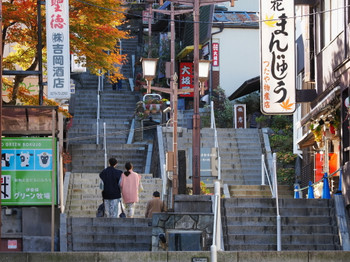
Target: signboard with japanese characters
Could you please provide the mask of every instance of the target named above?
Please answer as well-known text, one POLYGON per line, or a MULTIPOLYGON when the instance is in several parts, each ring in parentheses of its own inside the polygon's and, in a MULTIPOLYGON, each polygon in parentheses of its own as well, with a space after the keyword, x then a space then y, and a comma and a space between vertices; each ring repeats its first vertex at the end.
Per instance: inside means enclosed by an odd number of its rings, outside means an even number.
POLYGON ((219 66, 219 43, 212 43, 212 66, 215 67, 219 66))
POLYGON ((47 42, 47 72, 48 94, 48 98, 55 99, 65 99, 70 98, 70 64, 69 41, 69 13, 68 0, 51 0, 46 2, 46 22, 47 34, 46 38, 47 42))
MULTIPOLYGON (((51 183, 55 183, 54 187, 56 191, 56 180, 52 181, 53 164, 56 160, 53 151, 51 138, 31 138, 15 137, 8 138, 2 138, 2 156, 1 163, 2 167, 1 186, 1 200, 4 205, 51 205, 52 198, 51 183)), ((55 191, 55 201, 57 200, 55 191)))
POLYGON ((234 127, 237 128, 246 128, 246 105, 244 104, 235 104, 234 107, 234 119, 235 123, 234 127))
POLYGON ((153 12, 149 12, 149 10, 143 10, 142 13, 142 20, 143 24, 148 24, 149 22, 149 20, 151 20, 151 24, 154 24, 153 12))
MULTIPOLYGON (((218 164, 219 166, 218 152, 217 148, 205 147, 201 147, 200 150, 200 169, 201 177, 217 177, 218 175, 218 164)), ((188 161, 189 168, 188 169, 191 177, 192 175, 192 161, 188 161)), ((189 148, 188 152, 189 156, 188 160, 192 159, 192 148, 189 148)))
POLYGON ((265 1, 260 0, 260 11, 261 65, 261 109, 264 114, 292 114, 295 110, 296 97, 295 84, 295 36, 294 13, 294 0, 265 1))
MULTIPOLYGON (((180 64, 179 75, 180 73, 179 80, 179 88, 182 89, 189 89, 194 88, 193 81, 193 63, 191 62, 181 62, 180 64)), ((184 93, 179 96, 186 97, 193 97, 193 92, 188 92, 190 93, 184 93)))

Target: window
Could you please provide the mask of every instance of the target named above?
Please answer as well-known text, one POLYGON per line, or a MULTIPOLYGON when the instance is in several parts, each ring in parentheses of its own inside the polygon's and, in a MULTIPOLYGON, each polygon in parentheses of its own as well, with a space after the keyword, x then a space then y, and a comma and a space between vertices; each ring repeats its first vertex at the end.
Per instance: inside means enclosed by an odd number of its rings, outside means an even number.
POLYGON ((344 0, 325 0, 321 6, 317 8, 317 12, 319 13, 318 17, 320 20, 321 30, 320 35, 321 33, 321 41, 320 45, 321 49, 327 45, 341 33, 344 29, 344 17, 345 11, 344 4, 344 0))

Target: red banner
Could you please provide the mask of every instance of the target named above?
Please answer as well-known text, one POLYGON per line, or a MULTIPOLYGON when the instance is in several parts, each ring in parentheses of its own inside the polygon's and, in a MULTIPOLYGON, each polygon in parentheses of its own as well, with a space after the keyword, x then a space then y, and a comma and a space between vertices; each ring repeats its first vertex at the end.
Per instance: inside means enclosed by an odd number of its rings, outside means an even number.
MULTIPOLYGON (((180 66, 179 75, 180 73, 179 80, 179 89, 189 89, 194 88, 193 83, 193 63, 191 62, 182 62, 181 61, 180 66)), ((193 97, 193 92, 188 92, 190 93, 185 93, 180 95, 180 96, 185 97, 193 97)))
POLYGON ((212 43, 212 66, 219 66, 219 43, 212 43))

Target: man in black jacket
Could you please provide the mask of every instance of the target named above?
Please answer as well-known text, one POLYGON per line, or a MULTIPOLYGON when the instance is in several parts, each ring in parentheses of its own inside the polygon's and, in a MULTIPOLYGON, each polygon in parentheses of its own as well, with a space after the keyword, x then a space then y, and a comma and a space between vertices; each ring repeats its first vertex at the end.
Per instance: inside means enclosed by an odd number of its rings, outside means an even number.
POLYGON ((102 196, 104 200, 105 208, 105 217, 118 217, 119 209, 119 205, 121 198, 121 191, 119 186, 122 173, 121 170, 116 169, 117 164, 117 160, 114 158, 109 158, 109 166, 102 171, 99 176, 103 182, 104 185, 102 193, 102 196))

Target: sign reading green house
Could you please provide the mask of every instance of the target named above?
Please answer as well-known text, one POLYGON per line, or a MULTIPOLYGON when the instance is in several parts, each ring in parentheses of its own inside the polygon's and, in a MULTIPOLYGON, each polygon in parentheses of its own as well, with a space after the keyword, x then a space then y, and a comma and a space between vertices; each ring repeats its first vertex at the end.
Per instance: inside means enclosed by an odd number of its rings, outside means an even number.
POLYGON ((55 204, 57 200, 56 195, 56 171, 54 182, 52 179, 53 164, 56 160, 54 152, 55 148, 52 148, 52 138, 37 137, 33 138, 27 137, 14 137, 8 138, 6 137, 2 139, 2 152, 1 163, 2 167, 1 186, 1 200, 3 205, 50 205, 52 201, 51 183, 54 183, 55 190, 54 194, 55 204))

